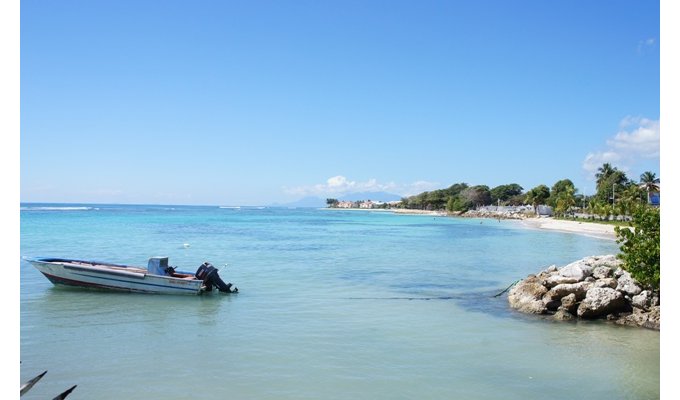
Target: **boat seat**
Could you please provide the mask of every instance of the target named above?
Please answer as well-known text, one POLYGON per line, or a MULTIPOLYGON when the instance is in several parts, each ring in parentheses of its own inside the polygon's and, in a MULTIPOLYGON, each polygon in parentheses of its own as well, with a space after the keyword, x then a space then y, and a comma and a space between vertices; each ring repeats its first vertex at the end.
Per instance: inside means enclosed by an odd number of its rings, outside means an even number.
POLYGON ((187 274, 183 274, 173 273, 169 276, 176 278, 187 280, 191 280, 195 279, 193 275, 187 274))

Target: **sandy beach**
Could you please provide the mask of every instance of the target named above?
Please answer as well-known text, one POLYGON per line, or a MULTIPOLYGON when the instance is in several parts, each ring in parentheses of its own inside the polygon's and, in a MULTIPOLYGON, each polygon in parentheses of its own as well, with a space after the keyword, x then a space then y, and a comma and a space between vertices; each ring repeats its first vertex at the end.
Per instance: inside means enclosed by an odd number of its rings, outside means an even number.
MULTIPOLYGON (((592 222, 572 221, 553 219, 555 218, 527 218, 522 220, 515 220, 526 228, 533 229, 540 229, 572 233, 580 235, 584 235, 603 239, 616 240, 616 235, 613 225, 600 224, 592 222)), ((399 209, 393 209, 392 212, 403 214, 421 214, 439 216, 447 216, 446 212, 436 211, 413 210, 399 209)))
POLYGON ((528 218, 521 221, 521 224, 529 228, 536 229, 554 230, 559 231, 585 235, 599 238, 615 240, 616 237, 613 225, 574 221, 562 220, 556 220, 552 218, 528 218))

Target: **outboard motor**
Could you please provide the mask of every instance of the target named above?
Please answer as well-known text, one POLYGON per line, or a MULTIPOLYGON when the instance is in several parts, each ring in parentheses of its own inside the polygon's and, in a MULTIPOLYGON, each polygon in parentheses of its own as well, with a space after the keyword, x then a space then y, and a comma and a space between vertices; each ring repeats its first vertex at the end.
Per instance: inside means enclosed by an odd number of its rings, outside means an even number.
POLYGON ((196 278, 202 280, 206 287, 205 291, 212 291, 212 287, 214 286, 218 288, 220 292, 228 292, 226 293, 238 292, 238 288, 234 287, 233 290, 231 289, 233 285, 230 283, 226 283, 220 278, 218 273, 218 269, 213 266, 209 262, 204 262, 198 269, 195 274, 196 278))

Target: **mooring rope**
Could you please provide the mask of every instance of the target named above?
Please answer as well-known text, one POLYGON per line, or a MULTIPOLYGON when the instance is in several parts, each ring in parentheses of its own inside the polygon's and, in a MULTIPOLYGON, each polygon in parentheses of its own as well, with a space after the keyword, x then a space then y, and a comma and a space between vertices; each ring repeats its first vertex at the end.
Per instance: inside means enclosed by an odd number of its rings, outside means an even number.
POLYGON ((494 297, 498 297, 502 295, 502 294, 506 292, 521 280, 518 279, 505 289, 499 293, 493 296, 494 297))

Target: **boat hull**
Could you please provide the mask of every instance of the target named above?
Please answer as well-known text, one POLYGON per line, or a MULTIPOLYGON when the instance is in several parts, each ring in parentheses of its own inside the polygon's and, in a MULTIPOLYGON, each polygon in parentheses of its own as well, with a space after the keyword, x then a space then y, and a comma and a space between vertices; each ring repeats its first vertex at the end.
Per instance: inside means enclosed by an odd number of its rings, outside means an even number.
POLYGON ((203 290, 203 281, 196 279, 185 279, 146 273, 143 269, 120 265, 88 262, 63 259, 36 259, 28 261, 55 285, 62 285, 118 291, 129 292, 167 294, 186 294, 193 295, 200 294, 203 290))

